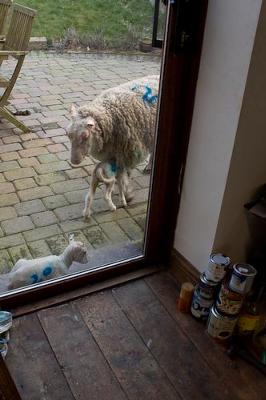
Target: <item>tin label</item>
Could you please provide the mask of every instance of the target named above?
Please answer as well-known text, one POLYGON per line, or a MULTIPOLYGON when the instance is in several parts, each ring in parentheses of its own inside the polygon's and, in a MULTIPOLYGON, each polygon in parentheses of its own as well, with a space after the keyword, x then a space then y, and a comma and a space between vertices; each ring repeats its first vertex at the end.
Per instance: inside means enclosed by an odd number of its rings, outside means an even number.
POLYGON ((235 315, 238 314, 242 306, 244 300, 244 296, 240 294, 233 292, 230 290, 224 285, 222 285, 218 296, 216 305, 218 310, 219 311, 223 313, 231 315, 235 315))
POLYGON ((208 315, 209 315, 210 309, 213 303, 213 301, 212 299, 208 300, 209 299, 204 299, 199 295, 197 291, 195 291, 194 294, 192 301, 191 310, 192 315, 196 317, 196 318, 207 319, 208 315))
POLYGON ((207 327, 207 331, 209 335, 217 339, 224 340, 228 339, 232 334, 234 330, 237 320, 237 318, 233 319, 228 319, 228 317, 217 316, 211 311, 209 318, 207 327))
POLYGON ((238 333, 241 335, 245 335, 250 334, 256 331, 259 325, 260 319, 260 317, 256 315, 253 315, 246 314, 242 315, 241 315, 237 323, 237 325, 238 333))

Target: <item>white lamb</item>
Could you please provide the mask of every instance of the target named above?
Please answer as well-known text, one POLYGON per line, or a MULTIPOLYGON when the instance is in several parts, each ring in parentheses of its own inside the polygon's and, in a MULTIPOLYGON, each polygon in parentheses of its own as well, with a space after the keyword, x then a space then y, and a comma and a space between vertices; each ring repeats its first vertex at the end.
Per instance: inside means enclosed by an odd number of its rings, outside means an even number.
POLYGON ((68 273, 69 268, 74 261, 83 263, 87 261, 86 255, 87 251, 83 244, 70 238, 69 244, 66 248, 63 253, 58 256, 54 255, 33 259, 21 259, 16 262, 9 275, 9 283, 8 288, 13 289, 45 281, 51 279, 59 277, 68 273))
POLYGON ((103 92, 88 104, 77 109, 73 105, 71 109, 71 122, 67 130, 67 133, 71 142, 71 160, 72 164, 79 165, 87 154, 98 160, 104 162, 108 162, 108 160, 114 160, 119 168, 123 170, 129 171, 144 161, 153 150, 156 117, 158 96, 159 76, 155 75, 137 79, 107 90, 103 92))

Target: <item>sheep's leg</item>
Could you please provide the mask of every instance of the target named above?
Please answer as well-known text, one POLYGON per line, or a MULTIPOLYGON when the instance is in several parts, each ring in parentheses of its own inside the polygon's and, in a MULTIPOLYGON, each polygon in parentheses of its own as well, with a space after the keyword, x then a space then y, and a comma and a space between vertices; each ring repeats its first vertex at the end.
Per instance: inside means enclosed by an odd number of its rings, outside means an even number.
POLYGON ((97 187, 99 182, 97 177, 93 174, 91 184, 90 189, 85 199, 85 207, 83 211, 83 214, 84 218, 92 216, 91 215, 91 207, 95 194, 97 187))
POLYGON ((114 189, 115 181, 114 179, 114 181, 106 185, 105 199, 111 211, 115 211, 116 210, 116 206, 114 204, 112 200, 112 193, 114 189))
POLYGON ((150 174, 152 169, 153 155, 151 154, 149 158, 148 164, 146 166, 143 170, 143 173, 146 174, 150 174))

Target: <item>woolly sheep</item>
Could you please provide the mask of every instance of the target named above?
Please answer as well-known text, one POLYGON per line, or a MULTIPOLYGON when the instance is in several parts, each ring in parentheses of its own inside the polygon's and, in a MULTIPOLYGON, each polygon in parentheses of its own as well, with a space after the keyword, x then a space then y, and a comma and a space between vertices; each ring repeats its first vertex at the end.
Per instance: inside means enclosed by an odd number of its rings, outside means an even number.
POLYGON ((118 167, 129 171, 145 160, 148 155, 152 153, 154 137, 158 94, 159 76, 155 75, 137 79, 107 90, 103 92, 88 104, 77 109, 73 105, 71 108, 71 122, 67 130, 67 133, 71 142, 71 160, 72 164, 76 165, 80 164, 86 155, 90 155, 97 160, 105 162, 111 159, 115 160, 118 167))
POLYGON ((9 283, 8 288, 13 289, 45 281, 51 279, 59 277, 68 273, 69 268, 74 261, 83 263, 85 260, 87 251, 83 244, 70 238, 70 242, 62 254, 58 256, 54 255, 33 259, 34 260, 22 259, 18 260, 12 269, 9 276, 9 283))

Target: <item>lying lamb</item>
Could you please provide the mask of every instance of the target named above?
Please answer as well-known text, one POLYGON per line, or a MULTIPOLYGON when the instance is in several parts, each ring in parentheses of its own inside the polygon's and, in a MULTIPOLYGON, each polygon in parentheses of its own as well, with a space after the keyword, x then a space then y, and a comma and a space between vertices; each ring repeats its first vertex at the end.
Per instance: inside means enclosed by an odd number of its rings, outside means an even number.
POLYGON ((72 119, 67 131, 71 144, 71 160, 72 164, 76 165, 80 164, 86 155, 90 155, 99 161, 108 162, 108 160, 116 160, 118 168, 129 171, 144 161, 153 150, 158 94, 159 76, 155 75, 138 79, 107 90, 97 97, 87 105, 76 109, 73 105, 71 108, 71 115, 72 119))
POLYGON ((8 288, 13 289, 45 281, 51 279, 59 277, 68 273, 69 268, 74 261, 83 263, 87 261, 87 256, 86 258, 87 251, 83 244, 83 243, 75 241, 71 236, 68 246, 60 256, 52 255, 31 260, 23 259, 18 260, 11 271, 9 277, 9 283, 8 288))
POLYGON ((116 181, 118 186, 119 192, 123 206, 126 207, 127 203, 125 196, 125 194, 128 189, 128 173, 118 168, 114 160, 111 160, 107 162, 102 162, 98 163, 94 169, 92 174, 92 178, 89 192, 86 197, 85 202, 85 207, 83 211, 83 217, 90 217, 91 213, 91 207, 95 194, 97 188, 100 182, 106 185, 105 199, 111 211, 115 211, 116 207, 112 200, 112 195, 116 181))

